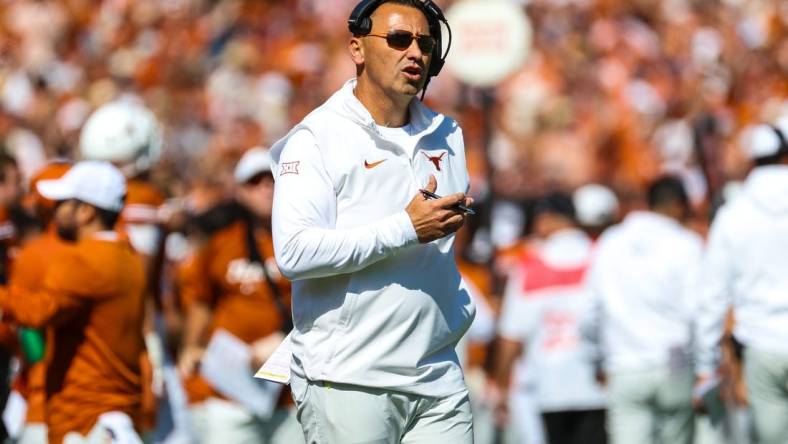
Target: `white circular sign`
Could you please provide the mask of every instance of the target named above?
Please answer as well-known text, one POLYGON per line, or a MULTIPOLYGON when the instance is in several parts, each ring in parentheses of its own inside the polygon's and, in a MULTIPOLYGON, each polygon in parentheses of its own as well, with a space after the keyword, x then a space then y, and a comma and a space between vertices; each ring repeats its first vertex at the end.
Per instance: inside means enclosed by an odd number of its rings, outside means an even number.
POLYGON ((453 32, 452 48, 446 63, 449 68, 461 81, 476 86, 485 87, 494 86, 520 67, 528 56, 532 42, 532 29, 522 6, 510 0, 464 0, 455 4, 448 10, 446 15, 453 32))

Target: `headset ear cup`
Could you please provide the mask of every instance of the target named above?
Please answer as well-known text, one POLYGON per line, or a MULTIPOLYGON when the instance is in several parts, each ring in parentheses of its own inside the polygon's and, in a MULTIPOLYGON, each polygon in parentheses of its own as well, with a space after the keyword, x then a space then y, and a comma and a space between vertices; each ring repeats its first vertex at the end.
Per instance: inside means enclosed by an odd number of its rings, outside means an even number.
POLYGON ((351 33, 355 35, 365 35, 371 32, 372 26, 371 20, 369 17, 376 7, 380 4, 382 0, 362 0, 352 11, 348 21, 348 26, 351 33))
POLYGON ((358 26, 359 30, 359 34, 364 35, 366 35, 370 33, 372 28, 372 21, 370 17, 363 17, 360 21, 358 26))
POLYGON ((441 70, 444 64, 444 60, 442 52, 443 50, 442 46, 443 40, 442 31, 439 20, 438 22, 436 18, 436 23, 430 23, 430 33, 435 37, 436 44, 432 54, 432 60, 430 65, 429 76, 437 76, 441 70))
POLYGON ((431 77, 437 76, 440 72, 444 64, 444 60, 440 56, 440 55, 437 51, 433 53, 433 57, 431 62, 429 71, 428 75, 431 77))

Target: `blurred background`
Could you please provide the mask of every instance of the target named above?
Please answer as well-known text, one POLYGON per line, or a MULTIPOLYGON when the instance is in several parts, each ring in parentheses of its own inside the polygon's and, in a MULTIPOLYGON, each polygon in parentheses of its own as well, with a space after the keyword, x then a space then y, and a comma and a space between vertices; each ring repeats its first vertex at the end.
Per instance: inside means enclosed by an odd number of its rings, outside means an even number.
MULTIPOLYGON (((788 2, 771 0, 512 0, 530 22, 531 36, 524 60, 493 85, 477 86, 461 81, 450 66, 431 82, 424 101, 431 107, 458 120, 464 132, 472 191, 479 213, 461 233, 458 251, 466 276, 471 276, 493 319, 498 316, 507 273, 507 255, 527 238, 532 200, 555 191, 570 193, 584 184, 599 183, 614 191, 620 203, 617 218, 642 205, 647 184, 667 173, 681 177, 694 209, 690 225, 702 236, 730 184, 744 179, 751 167, 742 142, 746 127, 788 115, 788 2)), ((80 129, 92 110, 117 99, 139 100, 154 112, 163 129, 162 153, 148 177, 168 200, 164 207, 187 215, 164 223, 170 231, 181 235, 167 245, 168 273, 162 279, 162 297, 172 308, 167 321, 168 349, 177 356, 179 323, 177 278, 177 270, 200 242, 185 222, 233 199, 233 170, 241 155, 254 146, 269 146, 355 74, 348 53, 347 17, 357 0, 1 0, 0 5, 0 148, 17 161, 22 194, 33 176, 53 159, 77 160, 80 129)), ((485 378, 490 359, 491 336, 472 345, 468 358, 485 378)), ((459 1, 436 1, 446 11, 459 1)), ((16 228, 24 232, 23 217, 16 228)))
MULTIPOLYGON (((432 108, 458 119, 465 132, 474 198, 494 211, 485 217, 483 237, 473 252, 486 261, 493 249, 512 243, 524 223, 506 203, 517 204, 551 189, 571 189, 592 181, 613 187, 626 206, 636 200, 646 182, 667 171, 683 176, 696 207, 704 211, 726 182, 743 178, 748 168, 738 140, 742 129, 750 123, 772 120, 786 110, 788 55, 788 7, 784 2, 765 0, 671 0, 667 1, 556 0, 518 2, 533 27, 532 47, 524 63, 494 87, 477 88, 461 83, 448 68, 431 83, 425 100, 432 108)), ((18 161, 25 180, 53 157, 75 158, 79 129, 91 110, 121 96, 134 95, 154 111, 164 128, 163 154, 152 175, 168 197, 186 199, 197 209, 209 204, 206 188, 221 193, 233 165, 246 148, 272 143, 354 74, 347 52, 346 18, 355 0, 242 1, 157 0, 17 0, 0 2, 0 142, 18 161)), ((437 2, 449 10, 453 1, 437 2)))

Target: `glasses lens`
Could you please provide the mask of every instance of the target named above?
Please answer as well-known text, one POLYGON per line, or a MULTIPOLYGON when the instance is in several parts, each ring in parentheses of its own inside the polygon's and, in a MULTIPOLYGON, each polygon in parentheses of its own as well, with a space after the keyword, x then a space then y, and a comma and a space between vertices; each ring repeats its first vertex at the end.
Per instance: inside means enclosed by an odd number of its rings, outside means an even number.
POLYGON ((386 37, 387 43, 390 47, 399 50, 404 50, 410 47, 414 39, 416 39, 419 49, 424 53, 432 53, 436 43, 435 39, 428 35, 422 35, 416 36, 412 33, 408 31, 401 31, 392 31, 388 33, 386 37))
POLYGON ((388 33, 386 39, 389 46, 393 48, 398 50, 402 50, 407 49, 410 45, 414 37, 413 34, 407 31, 393 31, 388 33))
POLYGON ((417 37, 417 43, 422 53, 431 53, 435 46, 436 42, 431 36, 423 35, 417 37))

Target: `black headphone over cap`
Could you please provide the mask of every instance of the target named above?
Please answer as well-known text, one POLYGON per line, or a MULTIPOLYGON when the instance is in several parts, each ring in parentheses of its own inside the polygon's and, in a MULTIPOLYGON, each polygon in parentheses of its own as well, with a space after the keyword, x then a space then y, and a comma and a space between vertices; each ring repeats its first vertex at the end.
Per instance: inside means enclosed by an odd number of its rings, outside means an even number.
MULTIPOLYGON (((420 0, 416 2, 427 18, 429 26, 430 35, 437 41, 433 52, 428 75, 427 84, 430 78, 438 75, 444 64, 450 48, 452 39, 451 29, 440 8, 431 0, 420 0), (448 44, 445 53, 441 54, 442 50, 442 43, 441 22, 444 23, 448 31, 448 44)), ((348 20, 348 28, 353 35, 360 36, 366 35, 370 33, 372 28, 372 21, 370 17, 375 10, 387 0, 362 0, 353 10, 348 20)))

